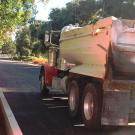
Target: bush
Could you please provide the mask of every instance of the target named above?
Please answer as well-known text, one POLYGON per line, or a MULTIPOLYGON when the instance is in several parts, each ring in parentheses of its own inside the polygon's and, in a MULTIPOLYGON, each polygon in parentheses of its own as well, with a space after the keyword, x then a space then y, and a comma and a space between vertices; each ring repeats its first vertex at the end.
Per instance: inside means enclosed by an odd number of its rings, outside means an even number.
POLYGON ((48 63, 48 59, 46 58, 34 58, 32 61, 32 63, 37 64, 43 64, 48 63))

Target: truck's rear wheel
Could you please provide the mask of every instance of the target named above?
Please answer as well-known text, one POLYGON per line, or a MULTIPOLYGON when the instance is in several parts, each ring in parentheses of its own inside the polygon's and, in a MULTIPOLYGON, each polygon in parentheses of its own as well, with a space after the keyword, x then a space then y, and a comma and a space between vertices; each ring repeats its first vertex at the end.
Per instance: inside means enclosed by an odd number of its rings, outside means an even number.
POLYGON ((101 92, 98 93, 98 91, 96 87, 93 85, 95 84, 87 83, 85 87, 82 99, 82 113, 83 121, 86 127, 90 128, 91 129, 96 129, 100 127, 101 125, 101 98, 100 96, 101 92))
POLYGON ((45 96, 49 93, 49 89, 46 87, 45 80, 45 74, 43 69, 40 74, 40 92, 41 96, 45 96))
POLYGON ((68 92, 69 90, 68 97, 69 111, 70 116, 73 118, 77 118, 80 114, 81 110, 80 109, 82 108, 80 108, 82 94, 80 94, 81 90, 80 92, 79 82, 80 81, 78 81, 74 79, 74 80, 71 81, 68 85, 68 92))

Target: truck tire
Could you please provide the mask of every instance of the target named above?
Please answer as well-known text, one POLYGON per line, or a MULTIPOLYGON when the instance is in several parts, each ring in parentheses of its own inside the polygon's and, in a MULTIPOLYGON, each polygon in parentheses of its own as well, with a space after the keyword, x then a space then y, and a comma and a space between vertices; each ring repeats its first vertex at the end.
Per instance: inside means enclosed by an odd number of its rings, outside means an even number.
POLYGON ((73 80, 70 82, 69 81, 68 88, 68 99, 69 109, 69 113, 71 117, 71 118, 76 119, 79 117, 80 117, 81 113, 81 109, 80 105, 81 107, 82 96, 80 88, 79 84, 80 86, 79 80, 75 79, 73 80))
POLYGON ((45 81, 45 75, 44 70, 41 70, 40 75, 40 91, 41 97, 47 96, 49 94, 49 90, 46 86, 45 81))
POLYGON ((86 127, 87 127, 91 129, 97 129, 101 127, 101 101, 102 103, 101 98, 101 93, 100 91, 102 90, 97 91, 99 90, 95 87, 95 85, 91 83, 87 83, 85 87, 82 99, 82 115, 83 121, 86 127))

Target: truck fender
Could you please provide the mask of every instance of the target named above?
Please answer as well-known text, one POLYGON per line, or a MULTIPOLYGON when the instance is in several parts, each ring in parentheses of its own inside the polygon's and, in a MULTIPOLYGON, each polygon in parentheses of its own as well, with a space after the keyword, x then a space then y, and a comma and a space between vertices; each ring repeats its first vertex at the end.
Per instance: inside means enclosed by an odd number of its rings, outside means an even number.
POLYGON ((41 78, 41 73, 44 73, 45 79, 45 83, 47 86, 51 86, 52 85, 52 81, 53 77, 57 76, 58 74, 58 69, 56 69, 56 67, 48 65, 49 64, 44 64, 46 65, 42 65, 41 68, 40 72, 39 79, 41 78))

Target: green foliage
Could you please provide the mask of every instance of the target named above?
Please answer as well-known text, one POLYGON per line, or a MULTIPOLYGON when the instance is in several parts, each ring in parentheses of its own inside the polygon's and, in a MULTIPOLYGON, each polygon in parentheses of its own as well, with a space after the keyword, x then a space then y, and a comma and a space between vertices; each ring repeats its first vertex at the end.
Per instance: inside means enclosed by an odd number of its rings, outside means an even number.
POLYGON ((67 25, 72 24, 79 23, 81 25, 85 25, 89 23, 90 22, 94 22, 93 20, 97 19, 98 18, 100 17, 98 16, 102 16, 101 9, 99 14, 99 10, 102 6, 102 2, 101 2, 94 0, 86 0, 84 1, 78 1, 75 3, 76 2, 71 2, 67 3, 66 8, 60 9, 56 8, 52 10, 49 16, 51 21, 51 25, 53 30, 61 30, 61 28, 67 25), (97 13, 98 10, 98 15, 97 13))
POLYGON ((78 15, 77 20, 79 23, 79 24, 84 25, 88 24, 89 21, 94 21, 97 17, 97 16, 96 12, 100 9, 100 5, 99 5, 98 1, 92 0, 88 0, 84 1, 80 1, 79 4, 79 5, 77 9, 77 17, 78 15), (94 18, 92 17, 95 16, 94 18))
POLYGON ((16 26, 24 24, 30 19, 32 14, 34 10, 34 8, 33 3, 34 5, 34 0, 1 0, 0 3, 0 20, 1 18, 0 25, 0 39, 2 40, 6 40, 7 36, 7 32, 11 32, 12 30, 16 28, 16 26))
MULTIPOLYGON (((44 43, 45 31, 57 30, 61 30, 64 26, 71 24, 79 23, 81 27, 82 26, 93 23, 95 23, 100 19, 109 16, 114 16, 120 18, 134 19, 135 17, 134 10, 135 12, 135 0, 74 0, 74 1, 67 3, 66 7, 61 9, 56 8, 52 10, 49 16, 49 21, 45 22, 37 21, 35 20, 30 23, 29 28, 26 29, 28 30, 23 30, 18 32, 16 38, 17 50, 20 54, 20 56, 24 56, 32 54, 37 56, 45 53, 47 49, 44 43)), ((26 1, 27 4, 22 3, 21 6, 26 7, 27 11, 31 11, 29 13, 33 12, 34 14, 34 6, 33 8, 32 0, 26 0, 27 2, 26 1), (28 5, 31 3, 32 4, 32 8, 28 5)), ((15 26, 19 24, 23 24, 29 20, 30 14, 26 14, 26 18, 24 15, 19 18, 21 19, 17 19, 17 23, 12 26, 15 26)), ((53 35, 52 41, 54 44, 58 44, 59 36, 59 34, 54 34, 56 35, 53 35)), ((40 0, 46 3, 49 0, 40 0)), ((21 13, 25 11, 26 10, 18 9, 21 10, 21 13)), ((21 0, 20 0, 20 4, 23 1, 21 0)))
POLYGON ((9 38, 3 45, 1 49, 2 49, 2 54, 11 54, 12 56, 15 55, 16 51, 16 48, 14 42, 9 38))
POLYGON ((134 19, 135 17, 135 13, 134 15, 135 9, 135 0, 74 0, 76 1, 67 3, 66 8, 60 9, 56 8, 51 11, 50 16, 51 23, 53 31, 54 30, 61 30, 61 28, 69 24, 73 24, 78 23, 81 25, 85 25, 89 23, 94 23, 98 20, 104 17, 110 16, 114 16, 120 18, 134 19))
POLYGON ((18 32, 16 35, 16 42, 17 54, 21 55, 20 56, 20 57, 25 56, 29 56, 31 53, 32 45, 31 47, 30 40, 30 36, 29 31, 27 27, 23 27, 25 28, 21 28, 23 29, 19 31, 18 32))
POLYGON ((101 0, 102 4, 104 8, 104 13, 105 11, 106 16, 111 16, 109 15, 113 16, 112 15, 119 18, 132 19, 134 19, 135 17, 135 13, 134 15, 135 9, 135 0, 101 0))
POLYGON ((33 42, 37 41, 38 37, 38 33, 40 29, 40 27, 42 23, 42 21, 35 20, 31 25, 30 23, 29 30, 31 38, 32 43, 33 42))
POLYGON ((4 43, 1 41, 0 42, 0 48, 1 50, 4 43))
POLYGON ((39 55, 40 57, 42 46, 40 42, 34 42, 33 45, 32 54, 33 54, 38 57, 39 55))
POLYGON ((39 40, 44 42, 45 35, 45 31, 51 31, 51 23, 49 22, 41 22, 43 23, 39 26, 38 37, 39 40))
POLYGON ((29 28, 31 39, 32 53, 32 54, 37 56, 41 54, 41 53, 45 53, 46 48, 44 42, 45 33, 46 29, 48 31, 50 31, 50 26, 49 22, 34 21, 34 23, 29 26, 29 28))

